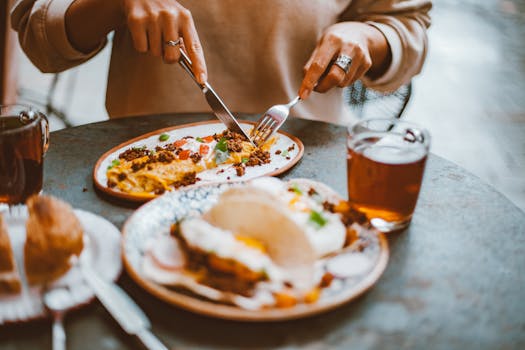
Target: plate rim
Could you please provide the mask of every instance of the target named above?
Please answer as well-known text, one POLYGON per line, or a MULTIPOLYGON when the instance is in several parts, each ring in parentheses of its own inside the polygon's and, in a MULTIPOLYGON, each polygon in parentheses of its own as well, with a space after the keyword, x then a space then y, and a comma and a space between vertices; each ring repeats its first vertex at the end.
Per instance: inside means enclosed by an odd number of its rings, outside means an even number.
MULTIPOLYGON (((134 195, 114 190, 101 183, 97 177, 97 173, 102 163, 107 157, 118 149, 125 147, 133 143, 152 136, 159 133, 185 128, 209 124, 221 124, 221 121, 217 120, 208 120, 206 121, 194 122, 157 129, 125 141, 111 148, 99 157, 93 168, 92 177, 95 187, 99 190, 112 197, 114 197, 132 202, 146 202, 159 197, 161 195, 134 195)), ((275 176, 286 172, 298 163, 302 158, 304 154, 304 145, 300 139, 286 131, 278 130, 277 133, 285 135, 293 141, 298 147, 298 154, 293 158, 284 166, 278 169, 262 175, 260 176, 275 176)), ((255 125, 257 122, 238 119, 239 124, 248 124, 255 125)), ((213 184, 211 183, 189 185, 184 187, 185 189, 200 185, 213 184)), ((241 179, 238 181, 245 181, 249 179, 241 179)))
MULTIPOLYGON (((379 279, 387 267, 390 253, 387 239, 383 233, 375 229, 370 228, 377 233, 380 252, 376 263, 371 271, 358 283, 347 291, 339 294, 327 302, 319 302, 311 304, 301 304, 297 307, 285 308, 275 308, 264 310, 248 310, 237 307, 197 298, 170 289, 145 278, 133 267, 126 254, 127 228, 132 219, 139 212, 141 208, 151 203, 150 201, 138 208, 128 218, 122 227, 121 250, 123 266, 128 274, 137 285, 155 297, 169 304, 184 310, 210 317, 227 320, 250 322, 270 322, 285 321, 309 317, 335 309, 348 303, 358 298, 372 287, 379 279)), ((327 186, 320 181, 309 180, 327 186)), ((211 186, 217 184, 205 184, 211 186)), ((191 190, 191 187, 184 190, 191 190)))

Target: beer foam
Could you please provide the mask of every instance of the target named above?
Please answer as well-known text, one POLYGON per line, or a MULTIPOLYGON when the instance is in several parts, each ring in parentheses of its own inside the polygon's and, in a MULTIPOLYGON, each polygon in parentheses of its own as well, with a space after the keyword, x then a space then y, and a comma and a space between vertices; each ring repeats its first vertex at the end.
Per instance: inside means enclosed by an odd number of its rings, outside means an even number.
POLYGON ((389 164, 407 164, 416 162, 424 158, 426 151, 423 147, 411 147, 403 144, 403 141, 396 141, 395 144, 389 143, 382 143, 383 139, 375 144, 366 148, 361 152, 364 156, 374 161, 389 164))

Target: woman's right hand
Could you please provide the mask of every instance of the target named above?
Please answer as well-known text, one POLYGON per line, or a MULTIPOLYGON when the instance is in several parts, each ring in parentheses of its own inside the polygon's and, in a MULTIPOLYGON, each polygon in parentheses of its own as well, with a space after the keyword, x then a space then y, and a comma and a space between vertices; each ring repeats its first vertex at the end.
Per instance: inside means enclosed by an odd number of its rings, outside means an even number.
POLYGON ((148 52, 155 56, 162 56, 165 62, 174 63, 178 61, 180 56, 179 47, 166 45, 166 41, 174 41, 181 39, 182 45, 192 61, 194 73, 199 83, 204 84, 207 80, 207 71, 202 46, 199 39, 191 13, 175 0, 121 0, 122 9, 136 50, 142 53, 148 52))

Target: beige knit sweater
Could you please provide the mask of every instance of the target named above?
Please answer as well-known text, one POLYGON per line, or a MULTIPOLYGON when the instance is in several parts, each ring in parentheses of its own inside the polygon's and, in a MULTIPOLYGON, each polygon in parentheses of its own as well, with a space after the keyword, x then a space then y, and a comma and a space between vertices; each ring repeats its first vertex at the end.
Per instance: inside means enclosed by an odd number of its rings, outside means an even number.
MULTIPOLYGON (((407 82, 421 70, 427 49, 426 29, 430 23, 428 12, 431 7, 430 1, 420 0, 258 0, 178 0, 191 11, 203 46, 209 74, 209 81, 233 112, 261 113, 272 105, 289 101, 296 95, 303 77, 303 66, 310 56, 325 28, 339 21, 365 21, 377 27, 387 37, 392 53, 392 62, 386 73, 374 81, 365 79, 365 85, 384 91, 393 90, 407 82)), ((161 59, 134 51, 129 31, 123 28, 115 32, 107 87, 106 106, 111 117, 152 114, 210 111, 201 92, 187 74, 177 65, 164 64, 161 59)), ((34 64, 44 72, 58 72, 82 63, 98 53, 106 43, 102 42, 98 49, 88 54, 83 54, 72 47, 66 35, 64 18, 67 8, 75 0, 18 0, 12 11, 12 23, 19 36, 22 48, 34 64)), ((298 104, 293 110, 292 116, 344 124, 352 122, 353 116, 343 100, 342 89, 336 88, 324 94, 312 93, 309 99, 298 104)))

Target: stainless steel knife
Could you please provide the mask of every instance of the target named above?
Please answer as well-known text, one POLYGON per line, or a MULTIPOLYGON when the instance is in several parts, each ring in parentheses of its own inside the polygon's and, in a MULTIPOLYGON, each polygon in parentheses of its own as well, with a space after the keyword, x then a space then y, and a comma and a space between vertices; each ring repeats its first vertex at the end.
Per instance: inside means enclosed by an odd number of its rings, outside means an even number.
POLYGON ((92 289, 94 293, 102 304, 125 331, 129 334, 137 336, 146 347, 151 350, 169 350, 150 330, 151 326, 149 319, 134 301, 119 287, 115 284, 102 279, 89 267, 85 264, 81 264, 81 269, 84 279, 92 289))
POLYGON ((253 142, 246 132, 242 129, 236 119, 226 106, 222 100, 214 90, 209 83, 201 84, 198 82, 192 70, 192 62, 183 50, 179 48, 181 56, 179 62, 179 63, 183 68, 192 78, 202 91, 204 94, 206 99, 212 110, 218 119, 225 124, 228 129, 243 135, 255 146, 253 142))

